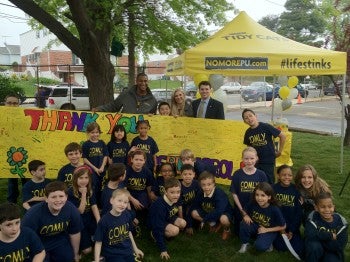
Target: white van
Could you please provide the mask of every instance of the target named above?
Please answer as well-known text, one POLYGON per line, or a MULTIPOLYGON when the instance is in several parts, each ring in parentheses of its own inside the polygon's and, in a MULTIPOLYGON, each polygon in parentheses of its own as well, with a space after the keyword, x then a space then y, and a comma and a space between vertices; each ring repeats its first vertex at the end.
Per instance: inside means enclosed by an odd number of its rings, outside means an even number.
POLYGON ((52 90, 48 98, 47 103, 47 108, 52 109, 77 110, 90 110, 89 97, 88 92, 88 88, 83 86, 64 86, 59 85, 55 86, 52 86, 52 90))

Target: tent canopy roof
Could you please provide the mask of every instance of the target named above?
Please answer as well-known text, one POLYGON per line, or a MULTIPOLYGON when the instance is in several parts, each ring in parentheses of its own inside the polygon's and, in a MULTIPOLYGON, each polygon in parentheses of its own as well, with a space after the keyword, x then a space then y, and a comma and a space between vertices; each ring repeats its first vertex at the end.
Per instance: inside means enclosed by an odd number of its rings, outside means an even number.
POLYGON ((345 74, 346 70, 346 53, 333 51, 309 46, 286 38, 268 29, 256 22, 243 11, 228 24, 216 33, 196 46, 190 49, 185 51, 182 55, 171 60, 167 64, 167 75, 176 75, 215 74, 232 75, 299 75, 314 75, 345 74))

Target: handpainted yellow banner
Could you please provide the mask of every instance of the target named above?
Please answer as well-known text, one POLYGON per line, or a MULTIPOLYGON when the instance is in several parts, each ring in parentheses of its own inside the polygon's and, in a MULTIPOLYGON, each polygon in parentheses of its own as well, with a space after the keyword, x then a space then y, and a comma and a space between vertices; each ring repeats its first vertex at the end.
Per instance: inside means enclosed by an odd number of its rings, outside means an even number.
MULTIPOLYGON (((244 133, 247 127, 243 122, 227 120, 215 120, 205 119, 156 116, 109 113, 96 113, 81 111, 45 110, 34 108, 20 108, 0 107, 0 177, 30 177, 27 165, 31 160, 38 159, 46 162, 47 178, 56 178, 59 168, 68 163, 64 151, 64 147, 71 142, 81 143, 88 139, 84 130, 90 122, 96 121, 101 127, 102 132, 101 139, 108 143, 110 139, 110 134, 115 124, 123 124, 126 128, 128 140, 131 141, 136 135, 136 122, 140 119, 146 119, 150 121, 151 128, 149 133, 155 140, 159 146, 158 163, 165 160, 177 163, 180 150, 187 148, 193 151, 197 159, 216 166, 217 170, 216 175, 218 184, 230 184, 230 180, 233 173, 239 166, 241 159, 241 153, 244 147, 242 143, 244 133)), ((283 163, 292 164, 290 157, 291 143, 291 133, 287 132, 287 142, 283 154, 278 160, 277 166, 283 163)))

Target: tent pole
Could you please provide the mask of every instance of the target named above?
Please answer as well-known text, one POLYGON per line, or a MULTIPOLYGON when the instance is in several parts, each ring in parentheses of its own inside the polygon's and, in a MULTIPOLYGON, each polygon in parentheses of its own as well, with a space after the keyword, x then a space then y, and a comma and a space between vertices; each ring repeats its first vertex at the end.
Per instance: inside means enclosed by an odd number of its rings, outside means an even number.
POLYGON ((273 75, 273 88, 272 93, 271 108, 271 122, 274 123, 274 104, 275 92, 275 88, 276 78, 277 80, 276 75, 273 75))
POLYGON ((341 121, 341 145, 340 152, 340 172, 341 176, 343 174, 344 156, 344 140, 345 136, 344 132, 345 126, 345 107, 344 102, 345 98, 346 80, 346 74, 343 75, 342 88, 342 97, 341 104, 342 108, 341 113, 342 116, 341 121))

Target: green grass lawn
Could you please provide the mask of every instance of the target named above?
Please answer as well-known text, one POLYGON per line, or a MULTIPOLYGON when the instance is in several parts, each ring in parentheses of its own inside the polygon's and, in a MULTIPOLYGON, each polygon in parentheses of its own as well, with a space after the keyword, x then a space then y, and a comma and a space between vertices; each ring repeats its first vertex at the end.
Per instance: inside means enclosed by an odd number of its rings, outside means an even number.
MULTIPOLYGON (((350 197, 350 180, 340 197, 339 193, 342 185, 350 169, 350 149, 346 147, 344 157, 345 163, 344 170, 344 174, 339 174, 340 150, 340 138, 331 136, 323 136, 312 134, 293 132, 292 157, 294 164, 293 170, 295 174, 297 168, 307 163, 312 164, 316 169, 321 177, 325 179, 330 185, 333 191, 337 211, 343 215, 349 222, 350 218, 350 211, 349 207, 350 197)), ((179 236, 167 243, 168 251, 171 257, 171 261, 177 261, 181 262, 190 261, 242 261, 246 262, 251 261, 272 261, 283 260, 283 262, 296 261, 289 252, 280 252, 274 251, 270 253, 256 253, 252 248, 245 254, 240 254, 237 252, 240 247, 239 239, 235 236, 227 241, 221 240, 220 235, 213 233, 208 233, 207 230, 195 232, 195 235, 191 237, 181 234, 179 236)), ((141 238, 136 238, 136 242, 141 250, 145 253, 145 257, 143 261, 160 261, 159 252, 155 243, 151 240, 147 231, 143 229, 141 238)), ((6 201, 6 179, 0 180, 0 189, 2 193, 0 199, 2 202, 6 201)), ((346 261, 350 261, 350 249, 348 244, 345 251, 346 261)), ((84 258, 83 261, 92 261, 91 256, 84 258)), ((224 189, 228 192, 228 187, 224 185, 224 189)), ((231 195, 229 200, 233 201, 231 195)))

